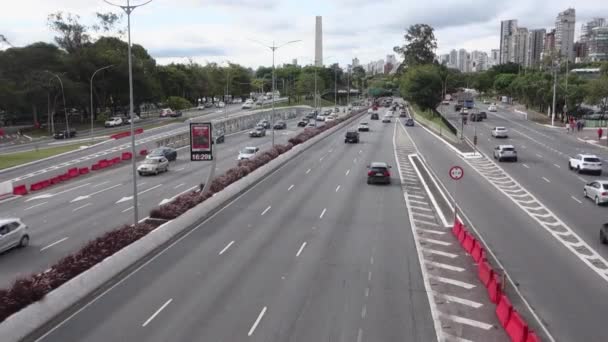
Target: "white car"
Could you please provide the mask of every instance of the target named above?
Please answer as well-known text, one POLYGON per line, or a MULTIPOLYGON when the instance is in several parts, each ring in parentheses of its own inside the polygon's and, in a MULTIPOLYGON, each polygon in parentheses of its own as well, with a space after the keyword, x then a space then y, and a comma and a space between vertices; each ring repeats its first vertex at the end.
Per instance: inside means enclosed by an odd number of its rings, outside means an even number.
POLYGON ((497 109, 496 105, 491 105, 488 107, 488 111, 492 112, 496 112, 497 110, 497 109))
POLYGON ((169 162, 166 157, 155 157, 147 158, 138 166, 137 170, 140 176, 151 174, 157 175, 161 172, 167 172, 169 167, 169 162))
POLYGON ((586 184, 583 191, 584 196, 594 200, 595 204, 598 205, 608 202, 608 180, 597 180, 586 184))
POLYGON ((159 116, 162 117, 168 117, 172 115, 174 115, 174 111, 170 108, 165 108, 163 109, 162 109, 159 116))
POLYGON ((123 125, 123 119, 120 117, 113 117, 108 120, 105 121, 104 126, 107 127, 114 127, 123 125))
POLYGON ((328 116, 325 118, 325 122, 331 122, 336 120, 337 119, 333 116, 328 116))
POLYGON ((500 162, 504 160, 508 160, 517 161, 517 153, 513 145, 500 145, 494 148, 494 158, 498 160, 500 162))
POLYGON ((0 252, 6 251, 15 247, 24 247, 28 245, 30 239, 29 234, 29 230, 27 226, 20 219, 16 218, 0 218, 0 252))
POLYGON ((205 106, 203 104, 199 104, 201 105, 198 105, 196 109, 199 110, 204 110, 205 108, 205 106))
POLYGON ((382 122, 385 123, 390 123, 392 118, 392 116, 387 114, 383 116, 382 122))
MULTIPOLYGON (((134 114, 133 122, 136 123, 142 120, 141 119, 139 116, 135 115, 134 114)), ((130 117, 127 121, 127 123, 129 123, 130 124, 132 120, 131 119, 130 117)))
POLYGON ((257 147, 244 147, 239 153, 237 160, 247 160, 253 158, 259 152, 259 148, 257 147))
POLYGON ((570 158, 568 165, 570 170, 575 170, 580 173, 587 172, 595 173, 600 176, 602 172, 602 164, 599 158, 596 155, 578 154, 574 158, 570 158))
POLYGON ((253 100, 249 99, 244 102, 246 103, 243 103, 242 108, 243 109, 251 109, 254 105, 254 104, 253 100))
POLYGON ((508 138, 508 130, 504 127, 496 127, 492 129, 491 134, 493 137, 498 138, 508 138))
POLYGON ((225 103, 221 101, 219 102, 217 102, 216 105, 217 108, 223 108, 225 107, 225 103))

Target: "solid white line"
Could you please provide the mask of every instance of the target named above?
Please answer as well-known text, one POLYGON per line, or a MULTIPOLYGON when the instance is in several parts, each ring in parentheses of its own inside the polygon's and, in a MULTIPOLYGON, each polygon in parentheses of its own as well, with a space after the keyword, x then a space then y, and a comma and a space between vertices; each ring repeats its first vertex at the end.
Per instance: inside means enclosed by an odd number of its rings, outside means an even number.
POLYGON ((145 190, 138 193, 138 195, 140 195, 155 189, 163 185, 164 184, 159 184, 151 188, 145 190))
POLYGON ((365 297, 369 297, 369 294, 370 290, 368 286, 365 290, 365 297))
POLYGON ((426 260, 425 261, 426 263, 435 267, 452 271, 458 272, 462 272, 466 269, 463 268, 450 265, 442 263, 426 260))
POLYGON ((458 303, 464 305, 474 308, 479 308, 484 305, 481 303, 458 297, 445 294, 442 294, 438 292, 434 291, 434 295, 438 297, 440 297, 450 302, 458 303))
POLYGON ((326 212, 326 208, 324 208, 322 212, 323 213, 321 213, 319 218, 322 219, 324 215, 326 212))
POLYGON ((471 289, 476 287, 475 285, 464 282, 457 280, 433 275, 429 275, 429 278, 431 278, 441 282, 444 283, 461 287, 467 289, 471 289))
POLYGON ((571 196, 571 198, 580 204, 582 204, 582 201, 581 201, 574 196, 571 196))
POLYGON ((185 183, 182 183, 178 184, 178 185, 173 188, 176 189, 180 187, 185 185, 185 183))
POLYGON ((311 169, 308 169, 306 172, 306 174, 310 173, 311 169))
POLYGON ((299 249, 296 255, 297 258, 300 255, 307 243, 305 242, 304 242, 299 249))
POLYGON ((349 175, 350 171, 350 169, 348 169, 345 174, 347 177, 349 175))
POLYGON ((294 186, 293 184, 291 185, 290 186, 288 189, 289 192, 294 186))
POLYGON ((111 181, 107 181, 91 186, 91 188, 95 188, 102 185, 109 183, 111 181))
POLYGON ((185 167, 181 167, 183 168, 176 169, 175 171, 181 171, 185 169, 185 167))
POLYGON ((453 258, 459 257, 457 256, 459 255, 452 253, 450 253, 432 249, 426 248, 422 248, 422 250, 429 253, 446 257, 454 259, 453 258))
POLYGON ((73 208, 73 212, 77 211, 78 210, 86 207, 92 205, 92 203, 88 203, 86 204, 81 206, 74 209, 73 208))
POLYGON ((542 179, 546 181, 548 183, 550 183, 550 180, 545 177, 542 177, 542 179))
POLYGON ((414 195, 408 194, 407 196, 409 197, 421 199, 425 199, 425 197, 423 196, 414 195))
POLYGON ((261 216, 265 215, 265 213, 267 213, 271 208, 271 206, 268 206, 261 214, 261 216))
POLYGON ((524 167, 529 169, 530 167, 526 164, 522 164, 524 167))
POLYGON ((26 211, 34 208, 45 204, 49 202, 47 201, 48 202, 43 202, 30 207, 24 209, 24 211, 26 211))
POLYGON ((137 186, 138 187, 142 186, 148 183, 146 182, 140 182, 142 183, 138 183, 137 186))
POLYGON ((264 315, 267 309, 266 305, 261 311, 256 320, 251 328, 248 333, 248 336, 251 336, 254 332, 259 323, 264 315))
POLYGON ((338 192, 340 188, 340 186, 339 184, 336 188, 335 192, 338 192))
POLYGON ((146 327, 164 308, 172 302, 172 299, 170 299, 162 305, 159 309, 142 324, 142 327, 146 327))
POLYGON ((372 275, 372 271, 369 271, 368 274, 368 281, 371 281, 372 275))
POLYGON ((224 248, 224 249, 221 250, 218 255, 221 255, 233 245, 235 241, 231 241, 231 242, 227 244, 224 248))
POLYGON ((556 168, 561 168, 561 166, 557 164, 554 164, 554 166, 558 167, 556 168))
POLYGON ((122 213, 124 213, 128 211, 133 210, 134 207, 132 206, 130 207, 129 207, 126 209, 122 210, 122 213))
POLYGON ((365 318, 367 310, 366 306, 364 303, 361 313, 361 317, 364 318, 365 318))
POLYGON ((586 183, 588 181, 584 178, 579 176, 577 176, 579 180, 580 180, 586 183))
POLYGON ((416 227, 416 230, 427 233, 439 235, 443 235, 446 233, 442 231, 441 231, 426 229, 416 227))
POLYGON ((357 342, 362 342, 362 336, 363 332, 361 328, 358 329, 357 338, 357 342))
POLYGON ((457 323, 468 325, 474 327, 475 327, 486 330, 493 328, 493 325, 478 321, 458 316, 452 315, 442 314, 442 316, 447 318, 457 323))
POLYGON ((68 239, 68 237, 65 237, 52 243, 40 249, 40 253, 41 252, 58 244, 68 239))

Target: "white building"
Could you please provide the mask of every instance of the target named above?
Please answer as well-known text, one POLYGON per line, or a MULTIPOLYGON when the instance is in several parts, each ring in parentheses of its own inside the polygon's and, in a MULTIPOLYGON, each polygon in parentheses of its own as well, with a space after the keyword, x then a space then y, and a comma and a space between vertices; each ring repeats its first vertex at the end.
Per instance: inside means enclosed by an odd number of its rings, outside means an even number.
POLYGON ((513 47, 514 47, 513 37, 517 32, 517 20, 507 20, 501 21, 500 44, 500 53, 499 64, 504 64, 513 59, 514 57, 513 47))
POLYGON ((555 48, 561 56, 568 58, 572 63, 574 60, 574 45, 575 23, 575 8, 568 8, 568 9, 558 14, 556 21, 555 48))
POLYGON ((512 44, 512 54, 509 55, 508 61, 516 63, 524 66, 527 53, 528 44, 528 32, 527 28, 517 28, 517 32, 513 35, 511 40, 512 44))
POLYGON ((459 51, 458 49, 457 68, 462 72, 467 72, 467 67, 469 56, 469 55, 465 49, 460 49, 459 51))
POLYGON ((352 67, 354 68, 360 66, 360 62, 358 58, 357 59, 356 57, 352 59, 352 67))
POLYGON ((489 56, 488 61, 488 66, 489 68, 495 65, 499 65, 500 63, 500 49, 492 49, 489 56))
POLYGON ((527 67, 536 67, 540 65, 541 61, 541 55, 543 51, 544 46, 544 42, 546 34, 546 29, 536 29, 534 30, 530 30, 528 34, 527 51, 524 65, 527 67))
POLYGON ((478 72, 483 71, 488 69, 488 54, 485 52, 475 50, 471 52, 470 57, 471 69, 470 71, 474 72, 478 72))

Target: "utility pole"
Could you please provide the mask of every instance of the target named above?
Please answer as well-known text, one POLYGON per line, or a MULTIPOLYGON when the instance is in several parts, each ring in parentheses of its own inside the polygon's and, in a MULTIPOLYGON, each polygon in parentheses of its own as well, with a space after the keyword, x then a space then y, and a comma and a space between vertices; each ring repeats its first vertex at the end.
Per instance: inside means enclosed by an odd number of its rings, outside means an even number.
POLYGON ((65 96, 63 84, 61 79, 58 75, 46 70, 45 72, 49 74, 58 79, 60 84, 62 95, 63 103, 64 107, 64 111, 66 123, 66 133, 69 137, 69 131, 70 133, 69 126, 66 102, 65 100, 65 96))
POLYGON ((554 126, 555 122, 556 101, 556 95, 557 75, 557 69, 555 65, 555 63, 553 63, 553 69, 554 73, 553 82, 553 93, 552 106, 552 110, 551 125, 554 126))
POLYGON ((96 70, 92 75, 90 79, 90 126, 91 144, 92 146, 93 140, 93 125, 94 115, 93 94, 93 81, 96 74, 101 71, 109 68, 115 66, 113 65, 110 65, 103 67, 96 70))
POLYGON ((334 107, 337 107, 337 64, 335 69, 334 67, 335 82, 334 87, 335 98, 334 101, 334 107))

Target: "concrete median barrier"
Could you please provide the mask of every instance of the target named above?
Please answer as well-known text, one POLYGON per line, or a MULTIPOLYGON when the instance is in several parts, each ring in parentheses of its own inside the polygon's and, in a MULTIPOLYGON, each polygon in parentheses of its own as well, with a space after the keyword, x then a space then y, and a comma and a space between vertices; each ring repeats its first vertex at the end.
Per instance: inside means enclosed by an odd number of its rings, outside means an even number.
POLYGON ((13 182, 9 180, 9 181, 0 182, 0 198, 2 198, 8 196, 12 196, 14 191, 13 186, 13 182))

